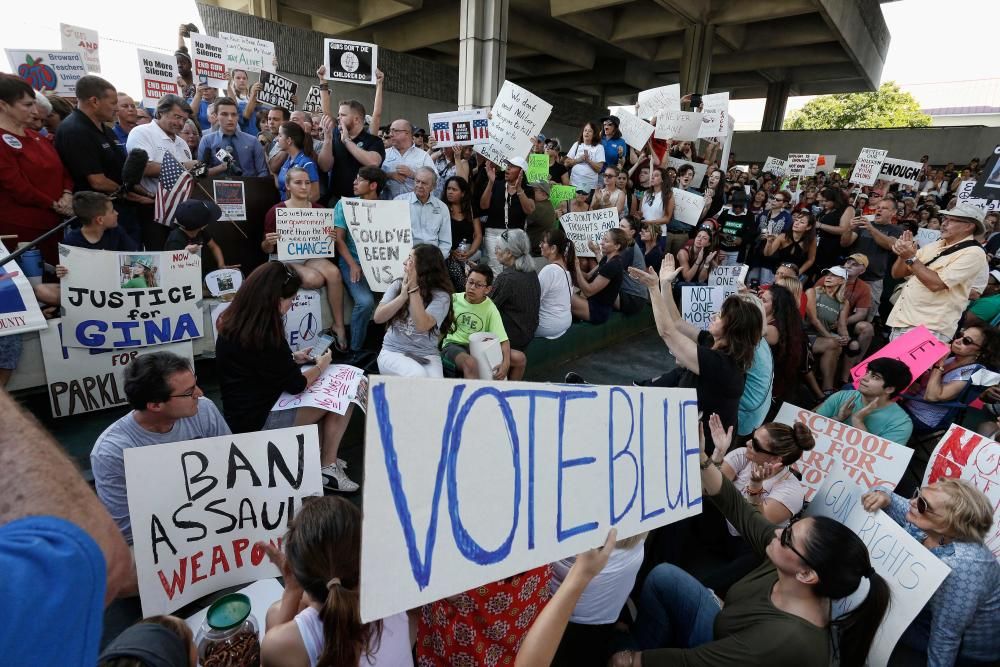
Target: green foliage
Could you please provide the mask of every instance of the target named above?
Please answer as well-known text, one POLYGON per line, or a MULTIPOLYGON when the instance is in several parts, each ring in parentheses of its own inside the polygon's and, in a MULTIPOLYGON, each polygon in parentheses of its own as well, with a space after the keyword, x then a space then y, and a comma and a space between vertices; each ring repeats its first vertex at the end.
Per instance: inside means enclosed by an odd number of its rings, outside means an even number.
POLYGON ((791 112, 784 121, 783 130, 862 129, 931 126, 932 118, 923 113, 917 100, 908 92, 903 92, 895 82, 885 82, 876 92, 827 95, 818 97, 807 103, 802 109, 791 112))

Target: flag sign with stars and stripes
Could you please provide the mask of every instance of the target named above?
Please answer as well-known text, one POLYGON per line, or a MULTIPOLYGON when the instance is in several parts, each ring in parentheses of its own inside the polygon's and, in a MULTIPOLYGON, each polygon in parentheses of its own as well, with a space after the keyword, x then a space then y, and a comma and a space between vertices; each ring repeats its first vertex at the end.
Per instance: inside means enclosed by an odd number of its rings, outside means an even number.
POLYGON ((169 225, 172 221, 178 205, 187 199, 193 187, 193 179, 171 153, 165 152, 162 159, 158 185, 155 195, 155 219, 162 224, 169 225))
POLYGON ((432 127, 432 134, 437 142, 448 142, 452 141, 451 136, 450 122, 445 121, 435 122, 432 127))
POLYGON ((488 123, 488 119, 482 118, 484 119, 477 119, 473 121, 473 127, 472 136, 474 140, 486 140, 489 138, 488 123))

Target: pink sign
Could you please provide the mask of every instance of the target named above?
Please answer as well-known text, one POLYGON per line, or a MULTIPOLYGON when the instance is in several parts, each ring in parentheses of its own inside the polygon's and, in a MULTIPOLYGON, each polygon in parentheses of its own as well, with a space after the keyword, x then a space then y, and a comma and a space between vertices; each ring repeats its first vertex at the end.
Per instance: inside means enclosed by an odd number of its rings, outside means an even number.
POLYGON ((950 346, 936 339, 925 326, 919 326, 887 344, 877 352, 864 360, 850 370, 854 385, 857 389, 860 379, 865 373, 869 362, 874 359, 881 358, 891 358, 899 360, 909 367, 914 381, 918 378, 949 352, 950 346))

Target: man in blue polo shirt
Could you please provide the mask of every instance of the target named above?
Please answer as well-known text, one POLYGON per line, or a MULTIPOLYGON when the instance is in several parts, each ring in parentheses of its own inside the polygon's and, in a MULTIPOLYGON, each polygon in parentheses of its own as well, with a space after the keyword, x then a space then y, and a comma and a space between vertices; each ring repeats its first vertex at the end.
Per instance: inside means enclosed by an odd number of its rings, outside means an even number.
POLYGON ((255 137, 239 129, 239 113, 236 101, 228 96, 216 99, 214 109, 219 125, 219 129, 205 133, 200 141, 197 158, 201 159, 209 165, 209 175, 214 176, 229 171, 231 176, 244 176, 263 177, 269 175, 263 148, 255 137), (232 159, 224 163, 215 155, 221 150, 231 154, 232 159))

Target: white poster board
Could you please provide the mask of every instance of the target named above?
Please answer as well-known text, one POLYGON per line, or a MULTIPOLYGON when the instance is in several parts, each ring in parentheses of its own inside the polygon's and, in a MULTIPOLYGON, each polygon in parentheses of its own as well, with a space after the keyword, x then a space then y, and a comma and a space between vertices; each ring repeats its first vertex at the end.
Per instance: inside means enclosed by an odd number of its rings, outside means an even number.
POLYGON ((729 116, 729 91, 703 95, 701 111, 703 115, 701 128, 698 137, 713 140, 727 136, 729 116))
POLYGON ((321 294, 319 290, 305 289, 300 289, 294 297, 290 308, 283 318, 286 338, 290 348, 293 352, 313 345, 315 338, 322 329, 322 313, 321 294))
POLYGON ((775 177, 779 178, 783 177, 786 172, 787 166, 786 160, 770 156, 768 156, 761 170, 764 173, 771 172, 775 177))
POLYGON ((601 209, 582 212, 569 212, 560 217, 560 223, 568 239, 573 240, 577 257, 596 257, 588 246, 588 241, 593 241, 599 244, 606 231, 619 226, 619 217, 616 209, 601 209))
POLYGON ((355 244, 365 276, 370 288, 375 292, 385 292, 389 284, 403 276, 403 264, 411 251, 413 243, 410 221, 410 207, 408 202, 346 198, 341 200, 348 229, 355 244))
POLYGON ((672 194, 675 203, 674 214, 674 218, 689 225, 697 225, 704 210, 704 198, 702 195, 685 191, 678 188, 672 188, 672 194))
POLYGON ((917 244, 921 248, 939 239, 942 231, 925 228, 919 228, 915 237, 917 244))
POLYGON ((263 69, 260 73, 259 81, 262 86, 258 93, 258 100, 263 104, 275 107, 285 108, 290 112, 294 110, 294 103, 291 99, 296 96, 298 85, 295 81, 263 69))
POLYGON ((955 478, 967 480, 986 494, 994 511, 994 522, 984 542, 1000 560, 1000 443, 996 442, 953 423, 949 429, 937 444, 931 455, 922 484, 929 485, 942 478, 955 478))
POLYGON ((83 27, 60 23, 61 46, 64 51, 80 51, 86 69, 92 73, 100 73, 99 42, 98 31, 83 27))
POLYGON ((619 119, 619 129, 624 140, 630 147, 640 150, 647 145, 650 138, 655 130, 654 126, 625 109, 620 109, 616 115, 619 119))
POLYGON ((726 297, 737 292, 744 283, 749 270, 749 266, 745 264, 734 264, 732 265, 722 265, 711 271, 707 284, 710 286, 715 286, 723 288, 726 297))
POLYGON ((674 111, 680 111, 680 84, 675 84, 668 85, 642 91, 638 93, 637 115, 645 120, 657 115, 661 110, 674 111))
POLYGON ((459 145, 475 145, 488 143, 490 138, 488 112, 485 108, 466 111, 456 111, 428 114, 428 121, 429 135, 435 139, 437 148, 441 148, 459 145))
POLYGON ((191 341, 127 350, 88 350, 63 346, 61 335, 61 320, 50 320, 48 328, 42 330, 39 334, 52 417, 67 417, 101 410, 126 404, 127 400, 124 390, 124 375, 126 367, 138 356, 154 352, 169 352, 185 358, 193 365, 193 347, 191 341))
POLYGON ((202 289, 201 258, 184 250, 156 252, 116 252, 78 248, 59 244, 60 262, 69 272, 61 281, 61 303, 64 309, 64 344, 70 347, 111 348, 139 347, 193 339, 201 336, 204 318, 201 311, 202 289))
POLYGON ((374 44, 333 38, 326 38, 324 42, 324 65, 326 69, 326 78, 329 80, 372 85, 376 85, 376 76, 378 53, 378 46, 374 44))
POLYGON ((243 280, 242 274, 239 269, 225 268, 212 271, 205 276, 205 283, 208 288, 211 295, 217 297, 236 293, 241 285, 243 280))
POLYGON ((654 136, 659 139, 679 141, 688 140, 692 141, 698 139, 702 123, 702 114, 697 112, 662 110, 657 114, 654 136))
POLYGON ((689 161, 668 155, 667 160, 668 166, 678 170, 685 165, 690 165, 694 170, 694 176, 691 182, 691 186, 698 186, 703 183, 707 171, 708 165, 702 163, 689 161))
MULTIPOLYGON (((314 383, 301 393, 294 395, 284 391, 271 409, 278 411, 303 407, 313 407, 344 415, 351 403, 355 403, 364 409, 367 397, 368 383, 363 370, 349 365, 338 364, 328 366, 314 383)), ((303 367, 303 372, 312 366, 303 367)))
POLYGON ((281 574, 256 542, 270 542, 280 548, 286 530, 305 497, 322 494, 317 426, 304 426, 125 449, 124 460, 129 510, 133 530, 134 550, 143 616, 166 614, 219 589, 281 574))
POLYGON ((723 288, 716 286, 694 286, 686 285, 681 287, 681 313, 684 320, 701 330, 707 330, 715 314, 720 312, 726 296, 723 288))
POLYGON ((372 377, 367 418, 361 576, 361 614, 363 622, 384 617, 573 555, 602 543, 613 526, 621 539, 699 513, 702 497, 698 459, 697 403, 694 390, 605 386, 586 386, 380 376, 372 377))
POLYGON ((334 209, 311 208, 276 208, 276 230, 278 235, 277 256, 280 261, 297 260, 316 258, 333 257, 335 253, 334 209))
POLYGON ((525 89, 509 81, 505 81, 496 98, 488 119, 489 142, 475 146, 475 150, 491 161, 505 168, 508 161, 515 157, 524 158, 532 148, 532 138, 538 135, 552 111, 552 105, 525 89))
POLYGON ((902 476, 913 454, 912 449, 851 426, 798 407, 789 403, 784 403, 775 418, 776 422, 791 425, 798 421, 802 422, 812 431, 816 444, 813 450, 804 452, 802 458, 793 466, 802 473, 801 481, 806 490, 805 500, 809 501, 822 485, 828 474, 838 466, 846 470, 856 483, 867 489, 879 485, 895 488, 902 476))
POLYGON ((250 72, 259 72, 266 69, 273 71, 277 66, 275 55, 275 47, 273 42, 231 33, 219 32, 218 36, 224 42, 227 70, 241 69, 250 72))
MULTIPOLYGON (((9 335, 18 334, 44 329, 48 326, 45 318, 40 309, 31 284, 23 273, 15 260, 0 266, 0 337, 9 335)), ((0 240, 0 259, 6 258, 10 254, 0 240)))
POLYGON ((141 49, 137 49, 137 54, 142 94, 142 105, 153 108, 163 95, 177 93, 177 73, 175 56, 141 49))
MULTIPOLYGON (((835 470, 830 473, 805 512, 806 516, 824 516, 842 523, 858 535, 868 548, 872 567, 888 583, 892 602, 874 638, 867 662, 872 667, 885 667, 894 647, 905 630, 913 621, 951 571, 939 558, 909 535, 902 527, 882 511, 871 513, 865 511, 860 499, 868 489, 859 485, 843 470, 835 470)), ((868 590, 868 582, 864 578, 854 595, 833 601, 832 617, 841 616, 862 601, 868 590)))
POLYGON ((832 154, 820 154, 817 161, 817 171, 828 173, 834 171, 836 163, 836 155, 832 154))
POLYGON ((195 81, 203 81, 212 87, 224 89, 227 85, 227 63, 225 42, 221 39, 198 33, 191 33, 192 71, 195 81))
POLYGON ((78 80, 87 74, 87 68, 79 51, 52 51, 44 49, 31 49, 25 50, 5 49, 13 73, 39 91, 51 91, 61 96, 75 97, 75 87, 78 80))
POLYGON ((888 151, 884 149, 868 148, 866 147, 861 150, 856 162, 850 178, 850 182, 859 185, 872 186, 879 177, 882 164, 887 155, 888 151))
POLYGON ((816 166, 819 158, 819 154, 789 154, 786 163, 788 176, 811 176, 816 174, 816 166))
POLYGON ((886 157, 883 161, 879 174, 879 180, 899 183, 905 185, 917 186, 923 171, 924 166, 923 163, 909 161, 886 157))

